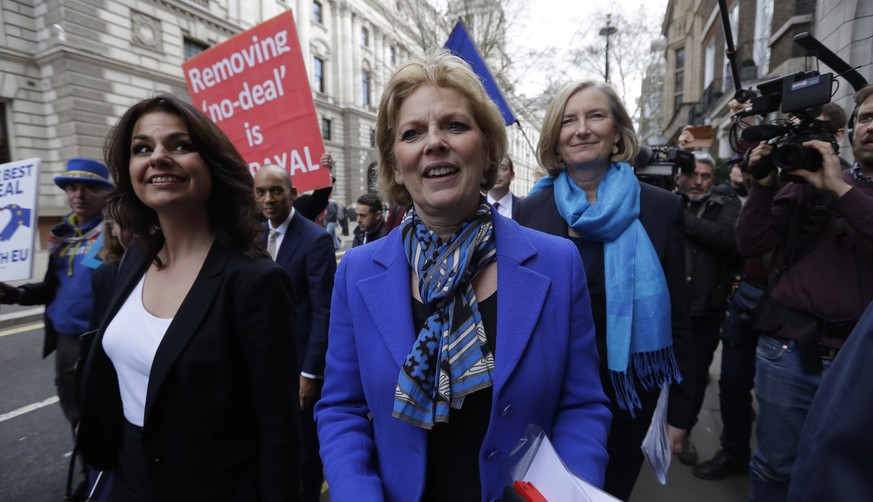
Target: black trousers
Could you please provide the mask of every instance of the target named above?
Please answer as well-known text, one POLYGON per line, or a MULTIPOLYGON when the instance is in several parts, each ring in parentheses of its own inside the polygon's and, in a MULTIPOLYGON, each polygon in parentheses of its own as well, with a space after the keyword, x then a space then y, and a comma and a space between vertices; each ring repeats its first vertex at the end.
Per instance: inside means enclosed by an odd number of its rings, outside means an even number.
POLYGON ((752 404, 752 392, 754 385, 757 337, 751 336, 736 343, 722 342, 722 370, 719 382, 719 397, 723 423, 723 429, 720 439, 722 448, 730 454, 746 458, 751 454, 750 444, 754 414, 752 404))
POLYGON ((113 474, 113 480, 108 497, 110 502, 151 502, 155 501, 150 482, 146 462, 146 458, 143 452, 142 441, 143 429, 124 420, 122 441, 119 453, 118 464, 113 474))
POLYGON ((660 393, 659 387, 646 392, 638 383, 637 391, 640 398, 642 409, 635 411, 635 418, 631 419, 628 413, 612 405, 611 409, 613 416, 610 433, 607 440, 607 450, 609 457, 606 472, 604 490, 620 500, 626 500, 630 497, 644 461, 641 445, 650 424, 660 393))
MULTIPOLYGON (((300 418, 301 426, 301 468, 302 502, 319 502, 324 479, 323 465, 319 453, 319 444, 314 416, 314 404, 305 410, 301 410, 300 418)), ((320 399, 320 388, 315 400, 320 399)))
POLYGON ((703 403, 709 377, 709 368, 713 360, 715 351, 718 346, 721 327, 725 315, 717 315, 713 316, 691 316, 692 333, 694 337, 696 373, 693 378, 697 392, 694 402, 695 419, 688 431, 689 435, 696 422, 703 403))

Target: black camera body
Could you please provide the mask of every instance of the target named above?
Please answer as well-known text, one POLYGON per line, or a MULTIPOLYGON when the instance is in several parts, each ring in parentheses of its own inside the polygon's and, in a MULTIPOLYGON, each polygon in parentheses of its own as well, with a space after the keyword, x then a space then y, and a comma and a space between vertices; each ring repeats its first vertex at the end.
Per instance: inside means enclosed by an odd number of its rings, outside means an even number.
POLYGON ((820 153, 814 149, 804 147, 802 143, 812 140, 819 140, 830 143, 834 147, 835 154, 839 152, 839 147, 828 123, 818 119, 814 119, 791 126, 785 135, 775 138, 776 144, 772 157, 775 165, 785 171, 791 171, 797 169, 802 169, 813 172, 819 170, 822 166, 823 160, 820 153))
POLYGON ((673 147, 661 146, 642 146, 633 163, 634 171, 639 180, 669 190, 673 188, 675 178, 677 174, 682 173, 689 174, 694 172, 696 162, 694 156, 691 152, 673 147))
POLYGON ((766 177, 775 167, 779 167, 784 172, 789 173, 796 169, 803 169, 812 172, 819 170, 822 166, 823 159, 817 150, 803 147, 803 143, 812 140, 818 140, 830 143, 837 154, 839 147, 830 124, 820 119, 805 117, 794 121, 788 120, 777 123, 751 127, 746 129, 743 134, 743 138, 758 141, 766 140, 773 148, 772 156, 765 157, 750 169, 746 158, 741 164, 741 168, 750 172, 757 180, 766 177), (749 130, 753 134, 746 134, 749 130))
POLYGON ((831 144, 838 153, 838 145, 833 131, 827 122, 817 119, 821 112, 822 106, 830 102, 833 77, 832 73, 820 74, 815 71, 798 73, 764 82, 757 86, 762 95, 752 100, 752 106, 741 115, 764 114, 780 111, 791 114, 795 118, 745 128, 742 133, 742 138, 747 141, 766 141, 774 147, 773 154, 749 169, 747 161, 742 163, 741 167, 750 171, 757 180, 765 177, 777 166, 787 174, 796 169, 815 171, 821 168, 823 159, 816 150, 803 147, 803 143, 810 140, 820 140, 831 144))

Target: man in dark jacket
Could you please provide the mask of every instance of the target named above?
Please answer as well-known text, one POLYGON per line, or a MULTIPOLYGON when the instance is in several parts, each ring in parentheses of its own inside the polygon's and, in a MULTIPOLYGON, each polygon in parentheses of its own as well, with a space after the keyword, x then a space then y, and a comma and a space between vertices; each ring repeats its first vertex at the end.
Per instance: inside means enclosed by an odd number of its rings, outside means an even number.
MULTIPOLYGON (((739 200, 729 195, 712 190, 715 185, 714 161, 708 154, 697 154, 694 173, 680 173, 677 180, 677 189, 685 199, 685 244, 686 280, 689 291, 689 311, 695 343, 697 369, 695 375, 691 376, 696 382, 695 415, 699 412, 702 405, 710 365, 719 341, 719 331, 725 316, 727 298, 730 292, 731 275, 727 269, 728 262, 735 253, 735 235, 734 228, 740 209, 739 200)), ((678 455, 681 462, 687 465, 695 465, 698 459, 696 450, 690 442, 690 428, 683 453, 678 455)))
MULTIPOLYGON (((856 163, 851 169, 841 170, 839 159, 830 143, 818 140, 804 141, 804 148, 816 150, 821 158, 814 170, 794 169, 790 173, 806 183, 790 182, 779 188, 775 171, 753 183, 737 224, 737 249, 745 257, 762 256, 775 250, 775 263, 783 271, 775 283, 756 326, 762 333, 758 340, 756 367, 756 393, 759 409, 756 426, 756 447, 750 463, 750 496, 752 500, 787 500, 791 473, 806 415, 827 369, 866 307, 873 299, 873 189, 873 86, 867 86, 855 95, 856 107, 852 145, 856 163)), ((749 153, 748 164, 753 167, 772 154, 773 146, 762 142, 749 153)), ((828 500, 844 500, 836 494, 828 500)))
POLYGON ((320 167, 326 169, 331 173, 331 185, 315 190, 310 193, 302 194, 296 197, 293 204, 294 209, 299 212, 306 218, 321 224, 323 223, 315 220, 322 214, 328 206, 329 199, 331 195, 335 178, 333 174, 335 163, 330 153, 325 152, 320 159, 320 167))
POLYGON ((385 236, 383 213, 383 204, 380 198, 373 194, 368 193, 361 196, 357 201, 355 209, 355 213, 358 227, 354 231, 353 247, 368 243, 385 236))
POLYGON ((318 502, 323 482, 323 468, 319 455, 319 445, 313 415, 314 404, 320 398, 328 339, 331 297, 336 269, 336 258, 333 244, 324 229, 301 215, 292 205, 298 194, 287 171, 274 165, 265 165, 254 176, 254 194, 269 231, 267 235, 267 247, 276 263, 285 269, 292 281, 294 306, 297 314, 296 334, 298 342, 299 384, 299 401, 301 416, 301 482, 303 489, 302 502, 318 502))

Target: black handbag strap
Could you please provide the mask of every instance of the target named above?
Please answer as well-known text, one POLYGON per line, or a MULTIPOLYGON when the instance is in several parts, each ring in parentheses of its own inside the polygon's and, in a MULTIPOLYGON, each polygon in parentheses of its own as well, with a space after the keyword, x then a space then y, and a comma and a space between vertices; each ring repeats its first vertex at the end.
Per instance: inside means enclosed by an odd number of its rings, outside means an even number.
POLYGON ((71 500, 73 488, 73 483, 77 453, 78 450, 77 445, 74 445, 70 460, 67 476, 66 490, 65 495, 63 500, 66 502, 71 500))

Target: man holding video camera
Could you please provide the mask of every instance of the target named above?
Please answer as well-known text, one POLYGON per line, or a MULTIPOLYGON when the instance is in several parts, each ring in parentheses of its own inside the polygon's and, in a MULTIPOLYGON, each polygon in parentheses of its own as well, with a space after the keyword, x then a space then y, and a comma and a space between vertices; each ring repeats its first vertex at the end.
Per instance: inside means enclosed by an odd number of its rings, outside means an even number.
MULTIPOLYGON (((795 180, 778 189, 776 169, 755 180, 736 224, 738 252, 747 257, 769 255, 771 291, 756 327, 763 334, 758 340, 756 390, 759 407, 756 435, 757 445, 751 463, 751 501, 785 501, 802 426, 812 400, 822 380, 822 376, 868 304, 873 300, 873 86, 866 86, 855 95, 854 134, 851 140, 856 162, 851 169, 842 171, 832 142, 815 139, 802 142, 803 148, 816 151, 821 157, 806 169, 794 168, 786 172, 795 180)), ((754 170, 755 166, 767 162, 775 148, 763 141, 748 156, 747 167, 754 170)))

